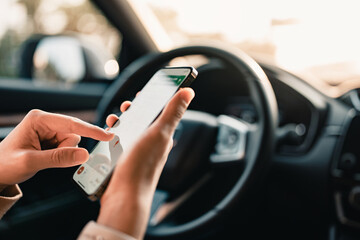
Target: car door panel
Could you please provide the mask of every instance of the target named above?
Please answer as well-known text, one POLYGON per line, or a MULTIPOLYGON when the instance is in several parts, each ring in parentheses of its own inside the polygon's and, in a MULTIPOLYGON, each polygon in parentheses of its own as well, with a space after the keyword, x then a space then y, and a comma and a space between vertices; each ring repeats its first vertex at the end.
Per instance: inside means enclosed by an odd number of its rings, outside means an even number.
POLYGON ((76 117, 88 122, 94 122, 96 116, 95 111, 98 104, 109 84, 107 83, 80 83, 72 85, 61 84, 45 85, 40 85, 30 80, 12 79, 0 79, 0 141, 11 131, 13 127, 17 125, 31 109, 40 109, 52 112, 55 112, 76 117))

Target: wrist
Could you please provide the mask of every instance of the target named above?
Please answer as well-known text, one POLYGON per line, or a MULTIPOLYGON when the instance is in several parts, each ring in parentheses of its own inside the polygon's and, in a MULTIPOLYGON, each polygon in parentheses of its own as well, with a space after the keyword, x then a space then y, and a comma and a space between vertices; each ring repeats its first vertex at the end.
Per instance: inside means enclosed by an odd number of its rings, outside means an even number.
POLYGON ((149 197, 151 198, 156 188, 158 181, 158 177, 154 174, 149 175, 139 174, 133 174, 126 172, 113 176, 103 196, 102 201, 103 203, 103 199, 114 198, 125 200, 130 198, 133 202, 136 198, 138 203, 143 202, 142 198, 148 199, 149 197))
POLYGON ((150 210, 151 205, 147 204, 148 201, 144 201, 138 196, 128 195, 124 194, 115 193, 110 196, 105 194, 101 200, 101 206, 99 214, 97 221, 100 224, 122 232, 129 235, 134 237, 137 239, 141 239, 146 229, 148 217, 150 210))

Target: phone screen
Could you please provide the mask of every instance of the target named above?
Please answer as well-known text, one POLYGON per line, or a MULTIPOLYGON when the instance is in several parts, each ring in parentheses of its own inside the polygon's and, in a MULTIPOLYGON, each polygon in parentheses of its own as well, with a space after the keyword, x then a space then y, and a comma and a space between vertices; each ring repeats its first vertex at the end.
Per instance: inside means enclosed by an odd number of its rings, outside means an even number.
POLYGON ((134 99, 130 108, 119 117, 119 119, 109 131, 115 133, 115 137, 110 142, 99 142, 95 147, 91 153, 88 161, 81 165, 75 173, 73 178, 84 191, 89 195, 93 195, 105 181, 115 166, 121 154, 129 149, 139 137, 157 117, 167 103, 191 73, 191 68, 166 68, 158 70, 141 91, 139 95, 134 99))

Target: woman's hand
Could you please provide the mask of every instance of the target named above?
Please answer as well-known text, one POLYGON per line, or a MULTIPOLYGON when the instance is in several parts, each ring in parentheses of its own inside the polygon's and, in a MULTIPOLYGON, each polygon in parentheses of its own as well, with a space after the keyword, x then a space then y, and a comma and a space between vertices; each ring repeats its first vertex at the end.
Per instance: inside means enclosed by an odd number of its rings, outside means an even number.
MULTIPOLYGON (((193 90, 188 88, 182 89, 172 98, 156 121, 151 125, 129 152, 120 157, 110 182, 101 200, 101 207, 98 219, 98 223, 116 229, 139 239, 143 238, 147 225, 153 196, 161 173, 173 144, 172 136, 178 124, 194 96, 193 90)), ((107 120, 107 125, 112 126, 118 118, 114 115, 110 115, 107 120)), ((130 104, 129 102, 124 102, 120 110, 125 111, 130 104)))
POLYGON ((78 148, 77 146, 82 136, 88 137, 103 141, 108 141, 112 139, 114 135, 98 127, 85 122, 79 119, 58 114, 49 113, 39 110, 31 110, 22 121, 0 144, 0 187, 14 184, 22 182, 28 179, 34 175, 40 170, 48 168, 61 167, 69 167, 81 164, 87 160, 89 156, 88 151, 83 148, 78 148))

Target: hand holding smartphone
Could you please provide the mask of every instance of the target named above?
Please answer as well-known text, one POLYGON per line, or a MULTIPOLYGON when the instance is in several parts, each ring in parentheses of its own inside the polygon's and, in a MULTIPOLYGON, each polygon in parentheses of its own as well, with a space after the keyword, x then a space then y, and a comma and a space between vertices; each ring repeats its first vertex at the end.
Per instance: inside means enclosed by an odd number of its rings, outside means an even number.
POLYGON ((156 118, 160 113, 167 103, 179 88, 189 86, 196 77, 197 73, 195 69, 191 67, 171 67, 158 70, 141 91, 141 93, 134 99, 132 104, 128 110, 121 115, 119 119, 109 131, 114 132, 116 136, 109 142, 99 142, 95 147, 91 153, 88 161, 80 166, 73 176, 74 181, 80 186, 90 199, 95 200, 100 198, 121 154, 129 149, 156 118))

